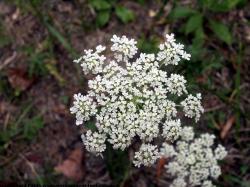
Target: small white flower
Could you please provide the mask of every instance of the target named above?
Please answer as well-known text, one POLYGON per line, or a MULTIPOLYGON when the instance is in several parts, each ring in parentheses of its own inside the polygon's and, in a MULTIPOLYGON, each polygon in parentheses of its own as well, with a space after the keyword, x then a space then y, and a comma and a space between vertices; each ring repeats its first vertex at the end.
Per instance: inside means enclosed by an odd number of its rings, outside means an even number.
MULTIPOLYGON (((112 48, 111 46, 111 51, 117 52, 119 54, 123 54, 126 60, 129 58, 133 58, 137 51, 137 47, 136 46, 137 42, 133 39, 129 39, 125 36, 119 37, 115 35, 112 36, 111 40, 113 43, 112 48)), ((118 57, 117 60, 120 61, 122 60, 121 56, 116 56, 118 57)))
POLYGON ((211 181, 207 180, 202 183, 202 187, 215 187, 215 185, 213 185, 211 181))
POLYGON ((105 47, 100 45, 96 47, 96 51, 92 50, 93 49, 85 50, 84 51, 84 55, 82 56, 78 59, 74 60, 74 62, 79 63, 81 63, 82 68, 84 73, 87 74, 91 72, 94 74, 95 74, 99 73, 103 71, 103 66, 105 62, 106 57, 103 55, 100 54, 107 48, 105 47))
POLYGON ((157 60, 166 65, 172 64, 173 65, 178 65, 179 61, 182 59, 190 60, 191 55, 187 53, 183 50, 184 46, 182 44, 178 43, 177 44, 173 34, 170 35, 166 35, 166 41, 164 44, 160 44, 159 47, 160 50, 157 54, 157 60))
POLYGON ((165 38, 166 36, 166 41, 173 44, 174 42, 175 44, 176 39, 175 41, 174 34, 172 33, 170 34, 166 34, 165 38))
POLYGON ((91 152, 97 155, 102 155, 102 152, 104 152, 106 148, 105 139, 106 141, 106 136, 103 134, 102 134, 95 132, 92 133, 89 129, 86 133, 86 135, 82 134, 81 137, 86 149, 90 152, 91 152))
POLYGON ((158 137, 159 129, 158 124, 148 121, 148 123, 146 120, 145 122, 140 124, 138 128, 137 133, 142 140, 147 141, 152 141, 153 139, 154 138, 158 137))
POLYGON ((114 149, 119 149, 123 150, 131 144, 131 140, 133 137, 132 138, 126 129, 116 129, 113 127, 111 132, 110 134, 110 138, 108 140, 113 146, 114 149))
POLYGON ((213 165, 210 169, 211 178, 212 177, 216 179, 221 175, 221 170, 219 166, 217 165, 213 165))
POLYGON ((161 151, 161 155, 167 158, 170 157, 172 157, 177 154, 173 146, 168 144, 169 143, 163 143, 162 146, 161 151))
POLYGON ((192 127, 183 127, 182 130, 181 135, 180 135, 182 140, 186 141, 190 141, 193 140, 194 136, 194 132, 192 127))
POLYGON ((138 152, 135 152, 135 154, 133 162, 135 166, 140 167, 141 165, 148 166, 149 166, 155 163, 158 158, 160 157, 160 153, 158 151, 157 146, 149 144, 142 144, 138 152))
POLYGON ((86 121, 90 119, 90 115, 91 116, 95 115, 97 111, 96 106, 97 108, 96 104, 91 97, 85 96, 79 93, 74 95, 74 100, 73 105, 70 109, 71 113, 76 115, 76 125, 79 125, 83 123, 83 121, 86 121))
POLYGON ((186 86, 185 87, 186 81, 183 76, 176 74, 170 74, 172 75, 168 78, 166 83, 168 91, 172 94, 180 96, 184 93, 187 93, 186 86))
POLYGON ((187 184, 183 178, 179 177, 175 179, 170 186, 171 187, 186 187, 187 185, 187 184))
POLYGON ((184 178, 186 183, 190 186, 213 186, 209 180, 212 176, 212 178, 217 179, 221 173, 221 170, 218 164, 218 160, 221 160, 226 153, 223 147, 220 145, 213 151, 214 136, 207 134, 203 134, 198 138, 193 139, 193 135, 185 137, 181 140, 176 142, 176 147, 174 150, 174 146, 170 146, 164 143, 161 149, 161 153, 167 157, 170 161, 166 166, 167 172, 174 176, 178 178, 184 178))
POLYGON ((189 117, 190 118, 196 117, 195 118, 196 123, 199 119, 201 115, 204 111, 204 109, 201 104, 201 95, 199 94, 197 94, 196 97, 192 95, 188 95, 188 96, 185 100, 181 102, 182 107, 183 105, 183 110, 185 114, 185 116, 189 117))
POLYGON ((226 147, 221 146, 223 145, 218 145, 218 146, 215 150, 214 154, 215 154, 216 159, 221 160, 225 158, 227 154, 227 152, 225 148, 226 147))
POLYGON ((177 140, 182 130, 181 127, 181 123, 179 119, 175 120, 166 121, 163 125, 163 134, 162 132, 163 136, 167 139, 166 140, 170 141, 174 142, 173 141, 177 140))
POLYGON ((169 100, 164 100, 163 102, 162 100, 161 106, 164 108, 166 117, 168 119, 173 119, 171 118, 176 117, 177 113, 176 104, 173 102, 169 100))
POLYGON ((206 133, 201 135, 200 139, 199 139, 195 141, 199 141, 199 144, 205 146, 209 147, 213 145, 214 143, 215 135, 211 135, 211 134, 206 133))

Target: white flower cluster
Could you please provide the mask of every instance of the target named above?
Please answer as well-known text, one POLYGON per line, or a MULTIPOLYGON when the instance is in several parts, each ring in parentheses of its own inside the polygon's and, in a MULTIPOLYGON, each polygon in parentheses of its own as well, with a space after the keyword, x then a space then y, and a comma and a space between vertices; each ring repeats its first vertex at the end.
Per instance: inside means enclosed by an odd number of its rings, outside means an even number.
POLYGON ((138 152, 135 152, 135 154, 133 162, 135 166, 140 167, 141 165, 148 166, 149 166, 155 163, 155 162, 160 156, 160 154, 158 150, 157 151, 157 146, 149 144, 142 144, 138 152))
POLYGON ((74 60, 74 62, 79 63, 81 63, 82 68, 85 74, 89 73, 90 71, 94 74, 96 74, 102 72, 102 67, 106 58, 104 55, 100 55, 106 48, 103 46, 99 45, 96 47, 96 51, 91 50, 93 49, 88 50, 84 50, 84 55, 78 59, 74 60))
POLYGON ((189 117, 190 118, 196 117, 195 118, 196 122, 198 121, 201 115, 204 111, 203 107, 202 106, 200 101, 201 99, 201 94, 197 94, 196 97, 192 95, 189 95, 185 100, 181 102, 181 104, 183 107, 184 113, 185 111, 185 116, 189 117))
POLYGON ((170 64, 174 65, 178 65, 179 61, 182 59, 190 60, 191 55, 186 53, 183 49, 184 49, 184 45, 179 43, 176 43, 176 41, 174 37, 174 34, 169 34, 171 35, 166 35, 166 42, 160 45, 159 47, 160 51, 157 55, 157 60, 160 61, 164 61, 162 62, 166 65, 170 64))
POLYGON ((106 138, 104 134, 100 134, 96 132, 91 133, 93 132, 90 130, 88 130, 86 134, 87 135, 82 134, 81 137, 84 144, 86 148, 89 152, 96 153, 98 155, 105 151, 106 147, 106 146, 105 142, 106 138))
POLYGON ((179 119, 177 120, 166 121, 163 125, 163 131, 162 135, 166 138, 166 140, 170 141, 174 141, 177 140, 181 132, 181 123, 179 119))
POLYGON ((179 96, 180 96, 184 93, 187 93, 186 86, 185 87, 186 82, 185 78, 183 76, 176 74, 171 74, 170 78, 167 81, 167 88, 170 93, 175 95, 175 94, 179 96))
POLYGON ((137 52, 137 48, 136 46, 137 42, 133 39, 129 39, 125 36, 122 36, 121 38, 115 35, 112 36, 111 40, 113 43, 112 48, 111 46, 111 51, 117 52, 115 53, 115 57, 117 60, 118 61, 126 60, 126 62, 129 58, 133 58, 133 57, 137 52))
POLYGON ((210 180, 211 179, 217 179, 221 173, 221 170, 218 164, 218 160, 222 160, 227 154, 227 153, 224 147, 220 145, 214 150, 213 149, 215 136, 208 134, 203 134, 198 138, 194 138, 193 133, 192 127, 185 127, 182 131, 181 136, 181 140, 177 141, 175 146, 165 143, 164 142, 163 146, 161 150, 161 154, 171 160, 166 166, 167 172, 176 177, 172 185, 174 187, 181 186, 185 187, 190 186, 196 186, 209 187, 214 186, 210 180))
MULTIPOLYGON (((177 116, 179 108, 184 110, 185 116, 195 118, 196 122, 203 111, 200 94, 195 97, 188 94, 186 87, 186 81, 183 76, 167 72, 166 64, 176 64, 182 59, 189 60, 190 56, 183 50, 184 46, 175 42, 174 35, 166 35, 166 42, 160 45, 158 54, 138 54, 138 58, 134 58, 138 50, 136 46, 137 42, 133 39, 129 39, 125 36, 119 37, 115 35, 111 38, 112 44, 110 51, 114 53, 114 57, 106 57, 101 54, 107 48, 102 46, 97 46, 95 50, 85 50, 85 54, 74 62, 80 63, 85 74, 91 73, 95 75, 93 79, 88 81, 89 92, 84 96, 80 94, 75 94, 73 105, 70 112, 76 115, 76 125, 83 124, 84 121, 90 120, 90 117, 95 117, 97 132, 92 133, 88 131, 84 138, 84 143, 87 149, 96 154, 100 154, 105 151, 105 143, 110 143, 114 149, 124 150, 130 146, 135 138, 141 141, 142 145, 139 151, 135 153, 134 162, 136 166, 147 165, 153 164, 159 156, 156 146, 152 144, 155 138, 162 137, 168 141, 175 141, 182 133, 181 123, 177 116)), ((185 139, 189 139, 194 135, 187 129, 187 134, 182 137, 185 139)))
POLYGON ((83 121, 86 121, 90 119, 90 116, 92 116, 96 114, 97 110, 96 108, 96 104, 91 97, 87 96, 83 96, 83 95, 79 93, 74 95, 74 100, 73 107, 70 108, 71 113, 76 115, 76 125, 79 125, 83 123, 83 121))

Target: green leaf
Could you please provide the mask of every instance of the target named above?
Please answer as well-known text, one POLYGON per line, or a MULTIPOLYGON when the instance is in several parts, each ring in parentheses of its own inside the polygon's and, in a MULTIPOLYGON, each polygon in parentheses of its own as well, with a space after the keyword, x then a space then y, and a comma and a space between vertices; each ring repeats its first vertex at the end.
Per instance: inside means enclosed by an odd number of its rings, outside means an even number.
POLYGON ((188 20, 185 27, 185 33, 188 34, 195 31, 196 30, 201 27, 202 27, 203 17, 201 14, 197 13, 197 14, 192 15, 188 20))
POLYGON ((142 5, 146 4, 145 3, 145 0, 137 0, 138 3, 142 5))
POLYGON ((130 10, 122 6, 116 6, 115 11, 115 12, 118 17, 123 23, 127 23, 134 20, 135 19, 135 15, 134 15, 133 11, 130 10))
POLYGON ((39 130, 42 128, 43 128, 43 121, 42 117, 38 116, 34 117, 32 119, 28 120, 26 124, 24 124, 24 129, 23 134, 26 139, 31 140, 37 135, 39 130))
POLYGON ((138 48, 139 48, 141 52, 148 53, 156 53, 158 51, 159 39, 155 38, 148 38, 150 39, 143 37, 139 39, 138 44, 138 48))
POLYGON ((68 52, 71 52, 69 53, 73 56, 77 56, 75 51, 69 42, 55 27, 45 20, 44 19, 44 23, 51 35, 57 39, 68 52))
POLYGON ((193 61, 203 60, 202 59, 203 57, 205 52, 206 52, 204 47, 203 46, 205 39, 205 35, 202 27, 200 27, 195 31, 195 35, 192 41, 192 45, 190 49, 191 51, 193 61))
POLYGON ((207 8, 212 11, 217 12, 225 12, 229 11, 233 9, 237 6, 240 5, 244 5, 246 2, 246 0, 220 0, 222 1, 216 0, 204 0, 199 2, 202 2, 203 7, 207 8))
POLYGON ((90 0, 90 4, 97 10, 99 11, 100 10, 106 10, 111 8, 111 4, 105 0, 90 0))
POLYGON ((100 11, 97 15, 96 19, 96 23, 98 27, 102 27, 107 24, 110 18, 110 11, 108 10, 103 10, 105 11, 100 11))
POLYGON ((225 42, 229 45, 232 43, 232 37, 230 32, 227 26, 220 22, 215 21, 211 20, 209 22, 209 26, 217 37, 221 40, 225 42))
POLYGON ((201 26, 197 28, 195 32, 195 36, 192 41, 194 47, 195 46, 197 48, 202 48, 203 45, 205 40, 205 34, 202 26, 201 26))
POLYGON ((98 129, 97 128, 94 121, 90 121, 86 122, 84 126, 88 129, 92 131, 93 132, 94 132, 98 129))
POLYGON ((176 7, 172 10, 172 11, 169 16, 171 19, 175 19, 184 18, 188 17, 193 14, 197 12, 196 11, 192 9, 187 7, 178 6, 176 7))

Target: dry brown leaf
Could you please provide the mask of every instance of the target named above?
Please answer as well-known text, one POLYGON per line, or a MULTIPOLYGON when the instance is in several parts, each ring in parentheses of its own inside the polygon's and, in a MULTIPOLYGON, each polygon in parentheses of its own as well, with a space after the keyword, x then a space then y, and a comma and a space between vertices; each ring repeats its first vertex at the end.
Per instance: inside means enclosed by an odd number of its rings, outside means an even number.
POLYGON ((166 163, 167 159, 163 157, 161 158, 160 158, 157 164, 157 171, 156 176, 158 180, 161 175, 164 169, 164 167, 166 163))
POLYGON ((235 116, 231 116, 227 121, 225 124, 225 125, 222 126, 222 129, 220 135, 221 139, 224 139, 227 135, 230 130, 236 119, 235 116))
POLYGON ((78 149, 73 150, 69 157, 65 160, 64 160, 62 164, 59 164, 59 165, 55 167, 55 171, 56 171, 63 174, 67 177, 71 179, 77 181, 81 181, 79 180, 83 179, 85 173, 84 170, 82 162, 83 160, 83 150, 80 148, 76 148, 78 149))
POLYGON ((30 87, 31 85, 34 81, 34 79, 30 79, 25 71, 21 69, 15 68, 13 68, 8 71, 8 79, 12 87, 21 91, 23 91, 30 87))
POLYGON ((196 78, 196 82, 199 83, 206 83, 207 79, 207 77, 204 73, 204 75, 199 76, 196 78))
POLYGON ((69 114, 69 112, 65 105, 60 103, 57 104, 52 108, 53 112, 58 113, 56 114, 67 115, 69 114))

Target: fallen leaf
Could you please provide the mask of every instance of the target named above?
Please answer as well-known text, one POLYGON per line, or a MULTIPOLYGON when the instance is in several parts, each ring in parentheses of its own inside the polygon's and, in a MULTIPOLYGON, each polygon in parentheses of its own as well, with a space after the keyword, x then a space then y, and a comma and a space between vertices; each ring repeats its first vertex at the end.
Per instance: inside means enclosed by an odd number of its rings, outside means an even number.
POLYGON ((43 159, 40 154, 36 153, 31 153, 25 156, 28 161, 34 163, 42 165, 43 161, 43 159))
POLYGON ((156 176, 158 180, 159 178, 162 174, 163 170, 164 172, 164 167, 166 163, 167 159, 163 157, 161 158, 160 158, 157 164, 157 171, 156 176))
POLYGON ((227 135, 230 130, 236 119, 235 116, 231 116, 227 121, 225 124, 226 125, 223 125, 220 135, 221 139, 224 139, 227 135))
POLYGON ((55 105, 52 110, 54 110, 52 111, 58 114, 64 115, 68 115, 69 113, 67 107, 63 104, 59 103, 55 105))
POLYGON ((63 163, 55 167, 55 171, 56 171, 63 174, 67 177, 71 179, 77 181, 81 181, 79 180, 83 179, 85 173, 83 169, 83 150, 80 148, 78 148, 74 150, 67 159, 63 161, 63 163))
POLYGON ((206 83, 207 79, 207 76, 205 75, 200 75, 202 76, 198 76, 196 79, 196 82, 199 83, 204 83, 202 84, 206 83))
POLYGON ((8 71, 8 79, 12 87, 21 91, 23 91, 30 87, 33 82, 34 82, 34 78, 32 79, 29 78, 27 74, 23 69, 13 68, 8 71))

